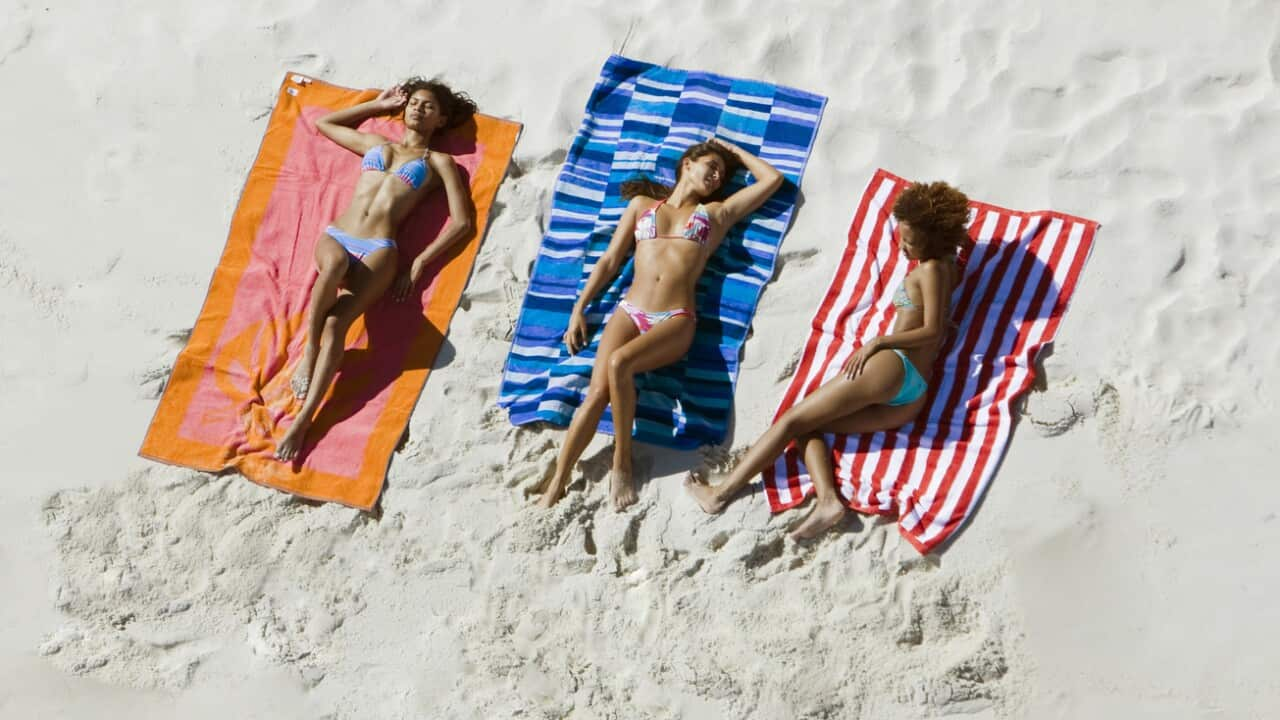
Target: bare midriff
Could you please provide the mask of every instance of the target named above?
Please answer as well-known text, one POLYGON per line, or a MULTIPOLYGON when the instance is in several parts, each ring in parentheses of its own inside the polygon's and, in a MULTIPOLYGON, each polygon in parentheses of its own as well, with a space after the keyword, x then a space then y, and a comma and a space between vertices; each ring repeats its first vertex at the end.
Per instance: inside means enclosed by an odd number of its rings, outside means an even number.
POLYGON ((362 173, 358 180, 350 203, 346 209, 332 224, 338 228, 357 237, 394 239, 398 227, 418 203, 417 194, 428 192, 434 178, 429 179, 420 189, 414 190, 395 174, 370 171, 362 173))
POLYGON ((634 273, 633 281, 627 295, 627 301, 648 312, 659 312, 684 308, 692 310, 695 306, 695 288, 707 260, 704 246, 679 236, 673 237, 660 237, 638 241, 635 246, 634 273))

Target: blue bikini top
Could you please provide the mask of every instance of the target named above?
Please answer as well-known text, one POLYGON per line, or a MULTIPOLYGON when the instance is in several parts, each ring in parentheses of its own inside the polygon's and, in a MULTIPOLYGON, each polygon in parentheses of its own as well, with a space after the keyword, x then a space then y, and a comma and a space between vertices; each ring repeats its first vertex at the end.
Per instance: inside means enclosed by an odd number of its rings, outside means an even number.
MULTIPOLYGON (((430 169, 427 164, 424 156, 404 163, 393 172, 411 188, 416 190, 422 186, 430 176, 430 169)), ((371 148, 364 154, 361 167, 363 171, 372 171, 387 172, 386 163, 383 150, 389 143, 371 148)))
POLYGON ((711 228, 711 223, 709 215, 704 205, 699 203, 691 214, 680 235, 658 234, 656 212, 667 200, 663 199, 641 215, 636 221, 635 230, 635 240, 646 240, 661 237, 681 237, 704 246, 708 241, 711 228))

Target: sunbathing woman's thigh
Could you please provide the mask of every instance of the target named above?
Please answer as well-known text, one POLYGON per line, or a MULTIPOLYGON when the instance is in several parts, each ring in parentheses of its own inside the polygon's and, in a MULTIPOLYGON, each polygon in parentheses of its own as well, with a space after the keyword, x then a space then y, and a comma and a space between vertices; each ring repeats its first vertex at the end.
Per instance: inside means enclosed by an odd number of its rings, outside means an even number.
POLYGON ((638 337, 640 333, 634 324, 626 314, 620 310, 616 310, 607 321, 597 348, 592 370, 591 383, 603 388, 608 386, 608 365, 611 355, 618 349, 638 337))
POLYGON ((358 261, 351 262, 343 283, 344 287, 352 295, 351 299, 343 304, 343 309, 353 317, 361 314, 385 293, 394 279, 397 268, 397 253, 390 248, 377 250, 358 261))

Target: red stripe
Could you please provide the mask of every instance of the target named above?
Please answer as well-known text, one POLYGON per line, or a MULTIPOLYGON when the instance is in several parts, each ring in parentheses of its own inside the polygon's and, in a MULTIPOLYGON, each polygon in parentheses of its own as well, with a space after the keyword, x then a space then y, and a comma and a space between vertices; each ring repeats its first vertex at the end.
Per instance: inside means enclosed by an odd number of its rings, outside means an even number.
MULTIPOLYGON (((1008 371, 1001 379, 993 401, 988 409, 988 419, 996 419, 995 431, 990 433, 980 448, 978 458, 950 517, 946 519, 944 529, 927 545, 936 545, 954 532, 967 516, 977 490, 993 461, 998 460, 1000 452, 993 452, 1001 430, 1012 421, 1012 399, 1028 389, 1034 380, 1034 366, 1033 353, 1047 341, 1051 341, 1055 328, 1050 326, 1066 287, 1060 288, 1049 309, 1050 315, 1040 340, 1032 348, 1027 345, 1031 341, 1030 328, 1038 317, 1038 310, 1055 284, 1053 270, 1069 250, 1075 253, 1068 274, 1081 268, 1084 254, 1078 246, 1070 247, 1070 223, 1064 223, 1063 236, 1051 253, 1046 266, 1046 275, 1038 284, 1028 309, 1028 317, 1023 319, 1013 357, 1023 356, 1027 358, 1028 374, 1017 388, 1012 387, 1013 373, 1008 371)), ((924 529, 931 525, 936 514, 926 514, 924 529)))
MULTIPOLYGON (((887 239, 888 255, 877 278, 876 294, 852 335, 851 341, 861 345, 860 339, 870 339, 868 329, 873 323, 877 323, 875 335, 884 335, 896 314, 887 289, 889 282, 903 258, 897 238, 891 232, 887 239)), ((864 465, 870 452, 873 434, 866 433, 858 435, 857 446, 852 460, 850 475, 852 479, 854 499, 861 494, 861 487, 864 477, 864 465)), ((890 212, 884 211, 881 215, 873 232, 878 246, 884 243, 884 226, 889 223, 890 212)), ((836 444, 842 454, 847 451, 850 436, 844 435, 837 438, 836 444)), ((835 358, 836 352, 831 352, 824 366, 835 358)), ((832 346, 837 352, 839 348, 834 342, 832 346)), ((896 188, 894 197, 902 189, 896 188)), ((885 207, 891 207, 891 202, 887 202, 885 207)), ((876 252, 877 257, 882 253, 876 252)))
MULTIPOLYGON (((855 493, 847 504, 865 512, 881 512, 896 499, 904 512, 913 507, 936 485, 938 491, 913 531, 902 534, 923 554, 949 538, 968 516, 1007 444, 1013 398, 1026 391, 1033 378, 1034 369, 1015 385, 1014 371, 1018 358, 1029 364, 1053 338, 1089 253, 1097 227, 1096 223, 1052 212, 1021 214, 979 202, 970 204, 977 211, 969 234, 978 236, 993 212, 996 216, 990 240, 975 247, 973 260, 964 280, 953 317, 969 317, 969 329, 952 343, 958 350, 940 352, 932 378, 949 362, 954 364, 945 394, 935 397, 945 383, 932 383, 923 413, 908 434, 895 431, 858 437, 857 448, 849 450, 849 437, 838 437, 832 452, 839 487, 850 481, 855 493), (1033 289, 1025 286, 1052 219, 1062 220, 1067 234, 1071 223, 1084 223, 1082 239, 1068 249, 1069 234, 1060 239, 1046 263, 1045 274, 1033 289), (1013 346, 999 370, 990 362, 978 364, 976 382, 969 383, 973 352, 982 340, 984 326, 992 327, 992 337, 981 345, 991 355, 1008 343, 1013 346), (1042 221, 1024 246, 1020 239, 1028 230, 1022 226, 1015 241, 1002 242, 1012 220, 1033 218, 1042 221), (1071 265, 1056 298, 1046 297, 1054 285, 1053 271, 1069 252, 1071 265), (950 495, 957 500, 935 537, 927 542, 921 539, 945 507, 950 495), (960 436, 947 468, 937 468, 947 444, 940 442, 958 428, 960 436), (921 485, 908 497, 904 486, 920 461, 925 463, 921 485), (981 443, 973 444, 975 423, 984 410, 989 421, 981 443), (1014 261, 1018 264, 1007 298, 995 298, 1014 261), (886 477, 897 446, 902 445, 903 461, 892 482, 886 477), (857 502, 858 481, 869 476, 868 508, 857 502), (1031 316, 1011 325, 1020 298, 1029 297, 1028 312, 1031 316), (979 406, 977 398, 995 382, 993 402, 979 406), (1038 306, 1048 303, 1052 308, 1048 320, 1036 320, 1038 306), (1032 340, 1029 329, 1037 321, 1046 323, 1040 338, 1032 340), (847 459, 854 466, 851 480, 839 467, 847 459), (966 459, 974 461, 972 470, 959 477, 966 459), (979 286, 982 270, 991 269, 985 286, 979 286), (994 325, 983 321, 998 311, 994 325), (873 440, 881 445, 877 451, 869 451, 873 440), (931 433, 930 419, 937 419, 931 433)), ((801 362, 776 412, 775 420, 801 397, 816 388, 825 373, 843 345, 866 337, 873 326, 883 335, 894 314, 877 302, 898 263, 895 238, 882 238, 889 211, 878 213, 875 229, 868 237, 865 260, 854 267, 870 204, 886 180, 898 184, 887 193, 886 209, 907 181, 880 170, 868 186, 858 209, 841 264, 814 318, 801 362), (889 252, 875 277, 877 296, 868 304, 864 297, 873 278, 868 271, 878 261, 887 241, 889 252), (831 329, 830 345, 820 357, 818 351, 833 312, 840 313, 831 329), (846 282, 855 282, 845 307, 834 307, 846 282), (848 329, 848 320, 861 305, 866 307, 855 328, 848 329)), ((774 509, 799 503, 800 457, 791 447, 783 461, 794 501, 782 503, 776 465, 766 471, 767 494, 774 509)))
MULTIPOLYGON (((804 390, 805 379, 813 369, 818 347, 824 335, 824 330, 841 294, 858 251, 858 242, 871 202, 886 182, 896 179, 878 174, 865 193, 849 235, 848 241, 839 272, 829 288, 827 295, 812 324, 810 337, 802 362, 774 418, 774 422, 801 397, 812 393, 821 380, 822 373, 817 373, 804 390)), ((864 262, 858 269, 856 283, 849 300, 839 313, 826 354, 818 367, 826 368, 843 343, 845 320, 866 292, 868 273, 862 271, 870 262, 864 262)), ((787 457, 788 475, 785 480, 793 499, 790 505, 794 505, 804 498, 800 496, 799 459, 794 443, 783 450, 787 457)), ((868 261, 875 256, 871 251, 882 233, 888 212, 882 208, 889 207, 901 188, 900 184, 890 191, 877 217, 869 245, 865 250, 868 261)), ((770 482, 767 473, 765 481, 770 482)))
MULTIPOLYGON (((966 318, 969 324, 967 334, 957 337, 952 351, 956 358, 956 366, 949 376, 949 388, 943 399, 932 442, 927 450, 922 449, 921 440, 928 427, 928 418, 938 402, 937 397, 929 403, 925 422, 913 430, 911 441, 918 449, 910 459, 902 475, 904 485, 897 492, 904 491, 917 459, 923 453, 924 469, 917 495, 928 487, 936 473, 939 460, 948 445, 947 441, 957 419, 957 410, 967 387, 974 349, 983 335, 985 313, 971 311, 971 307, 976 305, 985 311, 990 305, 1001 284, 1001 280, 1018 244, 1017 238, 1007 242, 1003 239, 1011 220, 1016 220, 1015 232, 1021 232, 1023 217, 1001 215, 990 238, 979 247, 983 252, 982 256, 971 258, 972 270, 953 317, 966 318), (988 273, 984 272, 989 264, 992 270, 988 273)), ((971 231, 971 236, 981 233, 982 225, 977 225, 971 231)), ((935 384, 939 391, 946 382, 940 382, 935 384)), ((957 440, 956 449, 963 448, 957 440)))
MULTIPOLYGON (((826 319, 845 283, 857 249, 857 230, 861 225, 875 193, 881 182, 881 173, 877 173, 865 190, 854 219, 840 263, 819 309, 811 323, 811 331, 802 355, 801 365, 797 369, 771 421, 776 422, 795 401, 796 396, 810 367, 818 345, 821 341, 826 319)), ((783 479, 791 490, 792 501, 785 504, 793 506, 799 483, 794 473, 788 472, 788 476, 783 479)), ((767 487, 777 485, 776 470, 771 466, 762 473, 764 483, 767 487)), ((781 503, 776 490, 769 500, 776 510, 781 503)), ((791 452, 789 448, 783 452, 791 452)))
MULTIPOLYGON (((933 381, 928 387, 926 400, 907 440, 907 447, 915 449, 908 452, 893 484, 890 495, 897 496, 908 482, 917 457, 921 451, 921 440, 929 424, 929 418, 935 405, 937 393, 943 383, 933 381)), ((952 318, 965 318, 974 291, 980 278, 980 269, 987 261, 990 246, 985 243, 981 246, 975 245, 990 212, 984 210, 977 213, 970 227, 970 235, 975 241, 974 255, 981 251, 981 256, 969 258, 972 269, 961 281, 961 292, 959 301, 951 313, 952 318)), ((955 344, 950 347, 939 351, 930 379, 942 378, 941 369, 955 344)), ((1007 225, 1007 217, 1001 216, 994 230, 994 237, 1001 237, 1007 225)), ((968 375, 958 375, 962 378, 968 375)))
MULTIPOLYGON (((1016 243, 1022 254, 1011 286, 1018 295, 1007 299, 999 311, 995 325, 996 331, 1005 330, 998 338, 993 336, 990 347, 996 351, 1008 344, 1010 349, 1003 362, 1005 370, 996 378, 996 398, 987 409, 989 418, 998 407, 1000 388, 1010 377, 1008 369, 1016 365, 1016 358, 1026 340, 1021 331, 1021 322, 1015 326, 1012 321, 1018 305, 1028 289, 1032 292, 1028 312, 1037 307, 1052 282, 1051 266, 1046 265, 1046 276, 1033 288, 1027 287, 1028 277, 1036 265, 1041 262, 1038 253, 1053 222, 1045 218, 1027 244, 1016 243)), ((983 392, 991 384, 996 368, 996 361, 979 364, 978 391, 967 403, 969 418, 962 424, 963 458, 953 458, 938 480, 938 490, 912 533, 921 538, 941 511, 966 459, 976 452, 977 457, 973 470, 967 475, 966 483, 978 476, 977 471, 990 455, 990 448, 999 431, 985 430, 981 444, 976 449, 971 445, 978 415, 983 410, 979 405, 983 392)), ((928 488, 922 487, 918 497, 923 498, 929 495, 928 488)), ((1062 245, 1058 243, 1053 252, 1060 253, 1062 245)))

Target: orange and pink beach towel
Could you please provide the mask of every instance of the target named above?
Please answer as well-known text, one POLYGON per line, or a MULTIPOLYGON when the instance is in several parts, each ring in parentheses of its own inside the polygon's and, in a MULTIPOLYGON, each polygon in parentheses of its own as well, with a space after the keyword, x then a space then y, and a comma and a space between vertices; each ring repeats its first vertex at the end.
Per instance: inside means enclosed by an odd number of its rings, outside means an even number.
MULTIPOLYGON (((399 304, 386 295, 349 329, 344 362, 315 419, 299 461, 283 463, 273 459, 274 446, 301 407, 289 389, 289 377, 301 355, 307 300, 316 275, 313 253, 315 240, 348 203, 360 168, 360 158, 318 134, 314 121, 323 114, 373 98, 375 91, 342 88, 290 73, 282 84, 268 128, 232 220, 228 240, 187 346, 179 355, 139 454, 148 458, 211 472, 233 468, 255 482, 302 496, 370 510, 382 491, 390 459, 404 432, 470 274, 496 191, 506 171, 521 125, 483 115, 432 143, 435 149, 451 154, 468 180, 476 218, 476 231, 435 262, 410 298, 399 304)), ((449 216, 443 191, 426 200, 403 225, 397 239, 402 259, 416 255, 437 236, 449 216)), ((396 119, 380 118, 367 121, 360 128, 398 140, 404 129, 396 119)))

